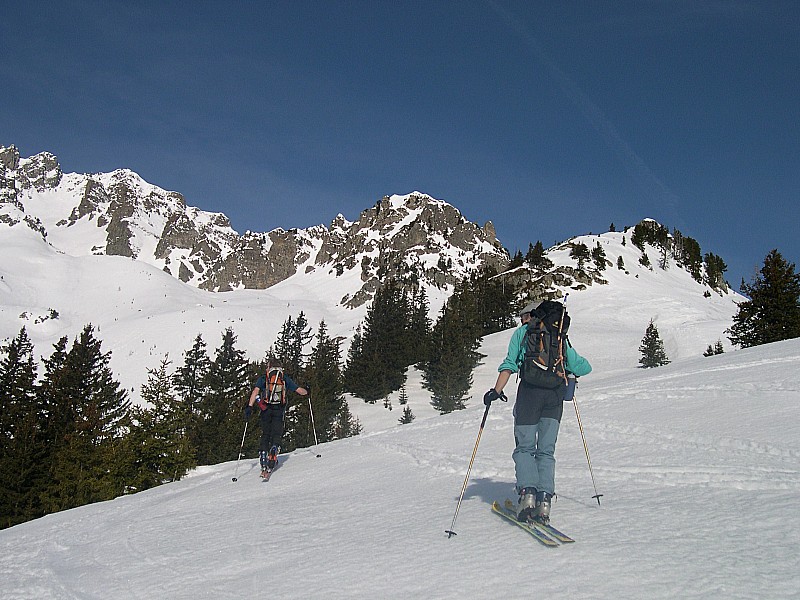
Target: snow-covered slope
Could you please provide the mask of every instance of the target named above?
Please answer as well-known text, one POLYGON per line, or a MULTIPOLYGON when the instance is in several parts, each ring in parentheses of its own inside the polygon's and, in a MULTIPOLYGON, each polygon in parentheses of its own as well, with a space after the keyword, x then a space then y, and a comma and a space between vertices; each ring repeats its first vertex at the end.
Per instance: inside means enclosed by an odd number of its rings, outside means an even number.
MULTIPOLYGON (((304 313, 313 329, 324 319, 331 335, 345 338, 344 349, 366 311, 366 303, 346 308, 339 300, 351 296, 364 285, 362 269, 347 269, 339 276, 332 276, 324 269, 303 270, 265 290, 238 290, 222 293, 209 292, 184 283, 145 261, 120 256, 74 255, 57 249, 24 223, 8 226, 0 223, 0 339, 13 337, 25 325, 39 355, 50 356, 53 344, 64 334, 72 340, 88 322, 95 326, 106 350, 112 351, 112 368, 136 402, 148 368, 156 367, 165 355, 178 364, 198 334, 202 334, 210 350, 218 346, 224 329, 232 327, 242 348, 253 361, 264 356, 286 318, 304 313)), ((608 283, 574 284, 559 288, 569 293, 569 311, 576 316, 571 335, 580 348, 581 339, 598 339, 603 349, 594 357, 599 374, 638 365, 638 345, 651 318, 657 325, 670 359, 700 355, 711 344, 722 339, 741 296, 713 291, 693 280, 686 271, 674 265, 666 270, 645 268, 637 263, 638 251, 629 244, 622 245, 620 233, 607 233, 600 236, 578 236, 572 243, 602 244, 610 262, 622 256, 627 267, 625 271, 610 267, 598 274, 608 283)), ((431 318, 435 318, 450 290, 448 286, 430 288, 431 318)), ((565 250, 554 249, 549 256, 558 264, 569 265, 574 263, 565 250)), ((455 251, 453 260, 464 259, 455 251)))
MULTIPOLYGON (((796 598, 800 583, 800 430, 798 426, 800 339, 716 356, 683 358, 659 369, 601 368, 581 380, 577 398, 602 506, 597 506, 573 407, 567 403, 557 453, 557 500, 553 510, 553 522, 579 540, 573 545, 548 550, 489 511, 491 501, 514 495, 512 403, 492 405, 452 538, 447 537, 484 408, 477 400, 466 410, 283 455, 283 465, 266 484, 260 482, 254 458, 199 469, 184 480, 135 495, 59 513, 0 532, 0 598, 128 599, 185 598, 298 598, 326 600, 360 598, 502 598, 559 597, 583 599, 700 598, 796 598)), ((614 345, 599 342, 582 317, 576 321, 575 344, 597 365, 606 365, 614 345)), ((494 367, 504 352, 508 332, 486 338, 487 362, 476 373, 476 386, 483 390, 494 378, 494 367)), ((575 312, 584 318, 588 308, 576 299, 575 312)), ((617 330, 638 331, 621 320, 617 330)), ((411 402, 425 402, 415 391, 411 402)))
MULTIPOLYGON (((575 598, 789 598, 800 588, 798 493, 800 486, 798 419, 800 340, 733 352, 724 335, 741 296, 710 290, 676 267, 648 269, 638 264, 639 252, 618 233, 577 237, 569 243, 601 244, 612 266, 622 256, 626 270, 610 267, 590 280, 566 283, 573 345, 594 365, 594 372, 581 380, 577 397, 602 505, 598 507, 572 405, 567 405, 559 443, 555 523, 579 540, 574 545, 549 551, 489 512, 491 500, 514 495, 512 403, 492 406, 453 538, 447 537, 483 410, 481 394, 493 383, 512 331, 487 336, 480 350, 487 356, 475 372, 472 398, 466 411, 439 417, 431 407, 417 371, 410 369, 407 391, 415 422, 401 426, 397 394, 390 398, 393 410, 352 399, 351 406, 364 427, 363 435, 283 456, 284 463, 268 484, 259 482, 256 459, 200 468, 183 480, 139 494, 56 514, 0 532, 0 598, 47 598, 431 598, 564 596, 575 598), (672 364, 653 370, 638 370, 638 346, 651 319, 656 323, 672 364), (705 358, 701 353, 721 339, 726 354, 705 358)), ((182 282, 156 265, 130 257, 88 254, 57 247, 36 231, 44 223, 14 218, 21 210, 11 201, 0 215, 0 339, 14 336, 24 324, 40 356, 64 334, 73 339, 89 321, 112 356, 111 367, 136 401, 148 367, 155 367, 166 353, 177 364, 198 333, 215 349, 225 328, 231 327, 250 359, 262 358, 286 318, 304 312, 313 328, 324 318, 330 334, 348 339, 366 311, 363 303, 346 309, 339 300, 363 285, 361 268, 344 269, 338 277, 320 268, 305 268, 265 290, 243 289, 216 294, 182 282)), ((563 244, 547 255, 560 266, 574 264, 563 244)), ((433 316, 447 295, 445 287, 430 299, 433 316)), ((418 200, 387 197, 386 209, 418 200)), ((397 212, 380 226, 405 227, 397 212)), ((467 261, 457 250, 448 259, 467 261)), ((47 181, 52 169, 38 174, 47 181)))

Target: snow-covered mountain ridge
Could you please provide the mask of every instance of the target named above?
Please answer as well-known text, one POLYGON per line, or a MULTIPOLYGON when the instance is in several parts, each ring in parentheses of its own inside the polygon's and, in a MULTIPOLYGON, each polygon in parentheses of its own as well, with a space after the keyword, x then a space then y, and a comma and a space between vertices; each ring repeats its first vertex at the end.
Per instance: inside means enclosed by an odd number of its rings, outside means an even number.
MULTIPOLYGON (((286 318, 303 312, 313 328, 324 319, 331 335, 344 338, 343 350, 363 316, 379 279, 393 275, 427 285, 433 319, 453 288, 449 282, 493 258, 506 260, 490 224, 481 228, 464 220, 453 206, 418 193, 386 197, 352 223, 340 216, 330 227, 239 236, 230 227, 225 216, 188 208, 178 193, 161 190, 128 171, 90 175, 63 174, 51 154, 20 160, 15 148, 0 150, 0 339, 14 337, 24 325, 39 355, 46 357, 61 336, 73 339, 88 322, 94 324, 105 350, 113 352, 111 366, 136 402, 148 368, 154 368, 165 355, 177 363, 199 333, 212 349, 229 326, 252 361, 263 357, 286 318), (258 243, 258 270, 278 268, 262 252, 285 258, 292 274, 266 288, 250 289, 241 285, 226 293, 212 292, 198 284, 197 274, 206 267, 200 254, 191 259, 199 266, 186 282, 175 276, 175 265, 188 261, 185 249, 212 248, 219 253, 219 264, 246 265, 235 245, 260 234, 273 245, 258 243), (298 256, 295 242, 282 246, 282 235, 291 235, 306 249, 298 256), (113 254, 108 248, 129 249, 131 253, 113 254)), ((523 294, 560 296, 568 292, 570 312, 576 314, 573 336, 579 338, 582 330, 605 341, 605 349, 593 360, 601 377, 611 369, 637 367, 639 342, 650 319, 657 323, 670 359, 697 356, 723 336, 742 296, 701 285, 673 262, 666 270, 640 265, 641 251, 630 243, 630 233, 609 232, 576 237, 552 247, 546 254, 555 266, 542 272, 523 267, 502 272, 501 278, 523 294), (603 248, 606 259, 602 270, 594 260, 579 268, 570 251, 578 244, 603 248), (637 339, 624 332, 629 325, 635 328, 637 339)))
POLYGON ((355 269, 363 281, 360 287, 339 300, 352 308, 368 301, 381 279, 388 277, 413 277, 430 286, 452 286, 456 280, 482 264, 504 265, 509 260, 490 223, 481 227, 466 220, 454 206, 417 192, 403 196, 386 196, 352 223, 340 214, 328 227, 323 225, 287 231, 279 227, 265 233, 247 232, 242 235, 233 230, 225 214, 209 213, 187 205, 182 195, 152 185, 130 170, 93 174, 63 173, 55 156, 47 152, 23 159, 16 148, 0 146, 0 220, 9 225, 23 223, 35 230, 57 250, 73 256, 101 255, 130 257, 161 269, 185 283, 207 290, 266 289, 292 276, 320 270, 334 278, 355 269), (447 269, 436 268, 441 260, 451 259, 447 269))

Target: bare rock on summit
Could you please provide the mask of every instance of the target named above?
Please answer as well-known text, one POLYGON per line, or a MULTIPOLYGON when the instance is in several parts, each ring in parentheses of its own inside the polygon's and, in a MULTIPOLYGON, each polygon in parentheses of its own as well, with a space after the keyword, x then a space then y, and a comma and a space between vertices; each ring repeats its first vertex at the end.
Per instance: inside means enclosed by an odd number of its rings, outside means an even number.
POLYGON ((14 226, 22 220, 49 240, 47 228, 60 230, 58 238, 70 253, 126 256, 155 266, 185 283, 211 291, 268 288, 299 273, 337 277, 357 269, 359 286, 339 301, 355 308, 370 300, 381 281, 392 277, 407 285, 450 286, 485 263, 500 269, 509 263, 508 254, 496 238, 492 222, 480 226, 467 220, 454 206, 418 192, 402 196, 386 196, 362 212, 354 223, 339 214, 328 227, 318 225, 305 229, 275 229, 266 233, 250 232, 240 235, 232 229, 227 216, 187 206, 182 195, 151 185, 134 172, 122 169, 110 173, 64 174, 55 155, 45 152, 24 159, 13 146, 0 148, 0 202, 13 204, 17 212, 3 214, 3 226, 14 226), (58 199, 57 214, 29 214, 26 204, 48 211, 49 202, 29 202, 40 194, 52 192, 58 199), (72 197, 72 207, 63 201, 72 197))

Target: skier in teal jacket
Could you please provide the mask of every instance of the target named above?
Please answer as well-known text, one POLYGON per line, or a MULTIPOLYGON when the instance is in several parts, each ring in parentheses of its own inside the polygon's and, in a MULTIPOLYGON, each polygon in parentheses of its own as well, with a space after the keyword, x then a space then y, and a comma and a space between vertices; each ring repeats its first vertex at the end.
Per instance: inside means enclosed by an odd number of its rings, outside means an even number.
MULTIPOLYGON (((572 400, 567 395, 568 387, 566 382, 553 389, 534 386, 520 378, 514 409, 514 431, 516 446, 512 456, 515 463, 516 489, 520 496, 519 505, 519 519, 547 522, 549 518, 552 498, 555 492, 555 448, 565 400, 572 400)), ((499 373, 495 385, 484 396, 484 403, 488 405, 500 396, 511 375, 519 372, 523 364, 525 353, 525 336, 532 312, 542 303, 538 301, 529 304, 520 311, 521 326, 514 331, 509 344, 507 355, 498 368, 499 373)), ((577 353, 567 340, 565 344, 564 363, 566 374, 578 377, 588 374, 592 369, 588 361, 577 353)))

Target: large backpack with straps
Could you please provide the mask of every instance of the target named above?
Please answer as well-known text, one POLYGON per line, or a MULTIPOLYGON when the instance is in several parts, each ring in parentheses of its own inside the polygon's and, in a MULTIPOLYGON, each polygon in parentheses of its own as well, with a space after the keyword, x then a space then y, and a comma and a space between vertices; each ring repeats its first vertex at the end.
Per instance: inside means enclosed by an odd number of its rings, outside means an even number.
POLYGON ((526 383, 540 388, 555 389, 566 382, 565 361, 567 334, 570 322, 564 304, 550 300, 545 300, 531 314, 531 320, 528 324, 523 342, 524 350, 524 358, 522 368, 522 378, 526 383))
POLYGON ((271 367, 265 375, 265 388, 259 401, 259 409, 264 410, 269 406, 273 407, 285 405, 286 401, 285 386, 285 381, 283 369, 278 367, 271 367))

